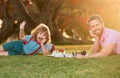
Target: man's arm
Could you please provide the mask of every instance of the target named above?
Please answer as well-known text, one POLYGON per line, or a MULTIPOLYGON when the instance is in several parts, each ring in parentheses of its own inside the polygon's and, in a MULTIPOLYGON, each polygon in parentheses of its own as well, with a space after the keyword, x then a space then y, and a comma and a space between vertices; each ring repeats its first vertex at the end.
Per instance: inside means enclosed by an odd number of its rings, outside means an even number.
POLYGON ((95 41, 91 49, 91 52, 94 53, 99 52, 101 47, 100 44, 99 40, 100 42, 100 37, 96 35, 95 35, 93 31, 89 31, 90 35, 94 38, 95 38, 95 41))
POLYGON ((108 45, 107 45, 99 52, 89 56, 90 57, 101 57, 104 56, 102 57, 107 56, 111 54, 112 54, 113 51, 116 45, 117 44, 110 44, 108 45))
POLYGON ((95 41, 91 49, 92 54, 93 53, 96 53, 100 51, 101 46, 100 45, 99 39, 100 40, 98 37, 95 39, 95 41))
POLYGON ((82 58, 95 57, 104 57, 109 55, 112 54, 113 51, 116 45, 117 44, 108 44, 110 45, 106 45, 100 52, 86 56, 84 56, 80 54, 77 55, 77 58, 82 58))

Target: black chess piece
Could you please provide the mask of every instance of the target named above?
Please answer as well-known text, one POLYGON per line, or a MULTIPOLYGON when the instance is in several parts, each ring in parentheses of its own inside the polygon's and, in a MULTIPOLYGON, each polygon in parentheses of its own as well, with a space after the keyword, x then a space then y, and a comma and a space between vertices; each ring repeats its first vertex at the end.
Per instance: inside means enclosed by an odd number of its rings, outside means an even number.
POLYGON ((84 50, 80 52, 80 54, 85 55, 88 53, 84 50))
POLYGON ((72 52, 73 57, 74 56, 77 56, 77 52, 72 52))
POLYGON ((72 52, 72 55, 75 56, 74 52, 72 52))

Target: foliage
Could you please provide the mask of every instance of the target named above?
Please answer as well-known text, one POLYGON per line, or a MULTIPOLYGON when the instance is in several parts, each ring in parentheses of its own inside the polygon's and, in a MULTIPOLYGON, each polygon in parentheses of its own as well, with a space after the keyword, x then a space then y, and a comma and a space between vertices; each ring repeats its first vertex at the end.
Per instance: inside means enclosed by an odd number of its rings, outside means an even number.
POLYGON ((87 6, 89 6, 89 4, 84 1, 82 0, 77 1, 79 0, 69 0, 67 1, 65 2, 67 3, 64 3, 60 11, 60 15, 59 13, 60 17, 58 19, 60 23, 59 27, 62 29, 64 28, 69 35, 70 33, 70 37, 72 34, 76 34, 75 33, 71 31, 73 30, 77 31, 75 32, 78 33, 78 37, 82 39, 80 40, 85 40, 85 39, 87 40, 89 36, 88 29, 89 27, 87 25, 87 23, 86 23, 89 12, 87 11, 88 9, 86 8, 89 8, 84 5, 88 4, 87 6))
POLYGON ((104 22, 106 27, 112 28, 118 30, 118 31, 120 30, 119 23, 120 17, 119 13, 120 15, 120 10, 116 8, 119 8, 119 5, 120 1, 119 0, 113 1, 115 0, 108 0, 110 1, 106 0, 67 0, 63 5, 60 11, 59 15, 60 15, 58 19, 59 20, 58 22, 60 23, 59 26, 61 29, 65 28, 67 33, 71 35, 72 35, 72 29, 75 29, 75 31, 79 34, 80 37, 84 36, 85 38, 89 37, 88 29, 89 29, 87 25, 87 20, 90 15, 98 14, 103 17, 104 22), (75 24, 72 26, 70 25, 75 24), (84 34, 83 33, 86 33, 86 35, 84 34), (74 28, 78 28, 76 29, 74 28), (82 36, 81 34, 82 33, 82 36))

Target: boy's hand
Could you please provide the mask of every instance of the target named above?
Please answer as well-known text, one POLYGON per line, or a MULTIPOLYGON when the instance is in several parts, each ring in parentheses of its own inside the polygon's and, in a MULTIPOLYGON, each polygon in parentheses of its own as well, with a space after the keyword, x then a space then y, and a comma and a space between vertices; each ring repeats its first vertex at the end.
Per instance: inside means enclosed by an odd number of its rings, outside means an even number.
POLYGON ((24 27, 26 23, 26 21, 22 21, 24 22, 20 23, 20 29, 24 29, 24 27))
POLYGON ((41 44, 42 42, 43 44, 48 40, 45 38, 41 40, 41 44))

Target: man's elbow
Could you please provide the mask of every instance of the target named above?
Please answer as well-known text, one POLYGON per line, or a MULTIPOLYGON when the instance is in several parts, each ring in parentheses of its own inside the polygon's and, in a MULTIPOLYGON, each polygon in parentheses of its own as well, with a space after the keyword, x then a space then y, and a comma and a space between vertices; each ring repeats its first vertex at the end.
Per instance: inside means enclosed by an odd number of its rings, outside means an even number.
POLYGON ((101 57, 106 57, 112 54, 110 53, 101 53, 101 57))
POLYGON ((110 55, 110 54, 105 53, 101 52, 97 53, 94 54, 90 56, 92 57, 106 57, 110 55))

